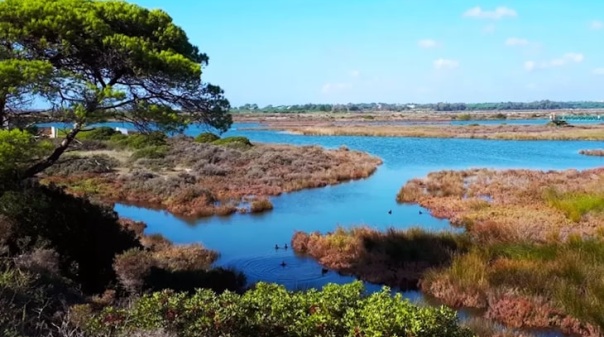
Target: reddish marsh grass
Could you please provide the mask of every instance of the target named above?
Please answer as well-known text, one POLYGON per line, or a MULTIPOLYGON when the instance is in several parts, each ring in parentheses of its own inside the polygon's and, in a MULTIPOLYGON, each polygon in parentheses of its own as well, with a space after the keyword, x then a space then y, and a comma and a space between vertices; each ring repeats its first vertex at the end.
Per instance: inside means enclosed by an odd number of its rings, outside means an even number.
POLYGON ((487 317, 513 327, 559 328, 566 333, 587 336, 599 336, 604 326, 604 281, 601 277, 604 273, 604 243, 599 239, 588 239, 572 238, 565 242, 545 244, 525 243, 509 243, 475 247, 468 253, 455 256, 450 266, 428 272, 422 281, 422 289, 452 306, 467 306, 487 309, 487 317))
POLYGON ((423 290, 451 305, 485 308, 490 318, 511 326, 558 328, 568 333, 586 336, 599 336, 604 326, 604 278, 604 243, 601 238, 604 228, 604 169, 553 171, 507 170, 499 171, 476 169, 477 170, 435 172, 422 179, 413 179, 403 186, 397 197, 398 202, 416 202, 429 209, 436 216, 450 219, 452 223, 465 227, 474 247, 468 253, 456 255, 448 266, 425 273, 421 283, 423 290))
POLYGON ((441 233, 428 233, 416 228, 404 231, 391 229, 385 232, 381 232, 365 227, 359 227, 347 230, 340 227, 324 236, 319 233, 311 233, 295 232, 292 241, 292 246, 296 253, 310 256, 316 259, 324 266, 344 274, 351 274, 371 282, 384 284, 405 289, 416 289, 421 276, 428 268, 445 265, 450 261, 453 252, 463 250, 467 243, 464 236, 460 236, 445 232, 441 233))
POLYGON ((283 126, 279 124, 272 124, 271 128, 282 130, 305 135, 327 135, 331 136, 338 135, 363 136, 396 137, 447 138, 497 139, 518 140, 604 140, 604 125, 597 125, 566 127, 560 127, 541 125, 451 125, 447 124, 421 125, 392 125, 388 126, 378 125, 364 125, 358 123, 353 125, 338 125, 332 124, 297 126, 283 126))
POLYGON ((604 169, 594 169, 580 172, 576 170, 555 171, 506 170, 502 171, 477 169, 465 171, 445 171, 433 173, 422 179, 412 179, 404 185, 397 196, 397 201, 418 203, 427 208, 437 217, 450 219, 453 224, 465 226, 471 234, 490 240, 502 235, 506 240, 527 239, 543 242, 556 238, 564 238, 573 233, 586 237, 593 236, 604 228, 604 169))
POLYGON ((94 165, 81 165, 80 161, 94 155, 94 151, 77 153, 83 158, 74 158, 58 165, 44 180, 64 185, 74 194, 92 196, 108 202, 120 202, 164 208, 175 214, 193 217, 216 215, 228 215, 234 213, 243 199, 252 196, 258 200, 252 210, 258 212, 272 209, 268 197, 287 192, 336 184, 353 179, 361 179, 370 176, 381 163, 380 159, 361 152, 346 149, 328 150, 315 146, 256 145, 246 148, 197 143, 186 137, 178 137, 168 140, 164 157, 123 160, 127 155, 127 150, 106 151, 102 153, 112 158, 103 160, 113 165, 109 172, 100 173, 88 168, 94 165), (113 159, 123 158, 117 165, 113 159))
POLYGON ((579 153, 583 155, 592 156, 604 156, 604 150, 600 149, 597 149, 593 150, 581 150, 579 153))

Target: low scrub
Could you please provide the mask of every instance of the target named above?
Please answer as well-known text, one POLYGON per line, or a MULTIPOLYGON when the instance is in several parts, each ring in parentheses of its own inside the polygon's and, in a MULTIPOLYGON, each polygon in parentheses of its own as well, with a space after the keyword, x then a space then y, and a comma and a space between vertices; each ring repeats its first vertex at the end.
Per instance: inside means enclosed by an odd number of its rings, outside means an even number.
POLYGON ((84 157, 76 155, 67 156, 56 164, 47 169, 46 173, 52 175, 63 176, 67 176, 81 174, 94 174, 109 173, 111 172, 120 165, 119 160, 104 154, 97 154, 89 156, 84 156, 84 157))
POLYGON ((260 213, 274 209, 273 208, 273 204, 266 198, 260 198, 262 199, 257 199, 252 201, 251 203, 250 210, 251 213, 260 213))
MULTIPOLYGON (((262 145, 235 147, 196 142, 190 137, 178 136, 165 140, 165 145, 146 145, 140 149, 102 151, 120 160, 120 166, 109 173, 74 172, 68 175, 52 173, 43 178, 45 182, 66 186, 71 193, 90 196, 109 202, 123 202, 146 206, 161 207, 181 216, 194 217, 231 214, 242 208, 242 204, 249 199, 257 201, 250 203, 252 213, 273 209, 268 198, 282 193, 336 184, 353 179, 366 178, 375 171, 381 160, 363 153, 346 149, 327 150, 317 146, 306 146, 302 147, 275 145, 262 145)), ((229 144, 234 139, 234 144, 249 144, 246 138, 226 138, 219 140, 229 144)), ((124 139, 134 138, 147 139, 144 135, 118 136, 124 139)), ((114 135, 107 145, 119 142, 113 139, 114 135)))
POLYGON ((228 137, 221 139, 219 139, 212 141, 212 144, 222 146, 230 146, 238 148, 245 148, 252 147, 253 145, 247 137, 237 136, 233 136, 235 137, 228 137))
POLYGON ((170 292, 162 292, 144 296, 127 307, 109 307, 89 318, 86 331, 92 335, 104 335, 110 333, 115 336, 126 336, 135 331, 162 331, 184 337, 202 336, 265 337, 290 336, 360 336, 373 335, 396 336, 421 336, 468 337, 473 333, 459 325, 454 311, 443 308, 420 308, 403 299, 400 294, 393 297, 387 289, 368 296, 363 296, 363 285, 359 282, 347 285, 327 285, 321 291, 291 292, 281 286, 261 283, 241 296, 227 292, 220 295, 202 289, 192 295, 170 292))

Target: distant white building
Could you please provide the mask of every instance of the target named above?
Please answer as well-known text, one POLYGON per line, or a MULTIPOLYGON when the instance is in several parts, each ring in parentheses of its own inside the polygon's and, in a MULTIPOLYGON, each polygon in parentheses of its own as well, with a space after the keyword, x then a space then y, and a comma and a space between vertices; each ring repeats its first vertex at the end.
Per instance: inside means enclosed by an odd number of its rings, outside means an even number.
POLYGON ((39 135, 44 137, 51 138, 58 138, 58 128, 53 126, 49 126, 51 127, 41 127, 37 130, 39 130, 39 135))
POLYGON ((129 130, 125 128, 116 127, 115 130, 116 131, 124 135, 128 135, 129 134, 129 130))

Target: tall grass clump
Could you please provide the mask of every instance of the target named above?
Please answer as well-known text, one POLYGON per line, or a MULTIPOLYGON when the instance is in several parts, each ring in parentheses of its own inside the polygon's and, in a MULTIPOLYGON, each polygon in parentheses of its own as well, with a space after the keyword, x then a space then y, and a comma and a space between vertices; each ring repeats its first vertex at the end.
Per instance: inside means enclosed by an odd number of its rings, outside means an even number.
POLYGON ((576 193, 560 193, 551 189, 545 192, 544 198, 549 205, 563 212, 569 220, 576 222, 579 222, 585 214, 592 212, 604 212, 604 194, 576 193))
MULTIPOLYGON (((481 306, 498 309, 493 316, 503 315, 508 317, 494 317, 514 326, 538 326, 543 323, 544 317, 550 317, 552 327, 564 328, 564 322, 575 320, 593 325, 599 329, 604 329, 604 278, 604 242, 599 239, 583 239, 574 236, 566 242, 539 244, 524 242, 497 244, 484 247, 476 247, 466 254, 457 254, 449 267, 431 271, 424 280, 422 287, 427 291, 434 294, 452 304, 465 302, 459 298, 471 296, 482 297, 474 302, 481 306), (514 309, 519 303, 532 301, 536 305, 542 307, 539 314, 526 317, 514 309), (438 287, 444 282, 450 285, 446 290, 438 287), (542 303, 543 299, 549 300, 542 303)), ((579 329, 580 324, 574 327, 565 327, 569 329, 579 329)))

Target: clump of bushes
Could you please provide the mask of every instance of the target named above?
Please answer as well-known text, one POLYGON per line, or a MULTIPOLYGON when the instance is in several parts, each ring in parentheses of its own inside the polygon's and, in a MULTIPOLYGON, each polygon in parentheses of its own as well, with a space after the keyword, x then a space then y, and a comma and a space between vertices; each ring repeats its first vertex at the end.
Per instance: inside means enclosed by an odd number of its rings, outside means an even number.
POLYGON ((73 155, 66 158, 47 169, 45 173, 48 175, 65 176, 88 173, 94 173, 96 174, 112 172, 120 164, 118 160, 104 154, 96 155, 82 157, 73 155))
POLYGON ((238 148, 248 148, 253 146, 253 145, 247 137, 237 136, 233 136, 235 137, 228 137, 216 140, 211 143, 215 145, 226 146, 232 146, 238 148))
POLYGON ((111 142, 115 145, 135 150, 137 150, 152 146, 156 147, 163 146, 167 145, 168 138, 165 133, 159 132, 153 132, 146 134, 141 134, 139 133, 126 136, 121 134, 116 134, 111 137, 111 142))
POLYGON ((207 132, 199 134, 196 138, 195 136, 195 141, 199 143, 211 143, 220 139, 221 138, 213 133, 207 132))
POLYGON ((114 135, 119 133, 119 132, 109 127, 98 127, 88 131, 83 131, 79 133, 77 137, 79 140, 102 141, 107 141, 111 139, 114 135))
POLYGON ((597 150, 581 150, 579 153, 583 155, 592 156, 604 156, 604 150, 600 149, 595 149, 597 150))
POLYGON ((93 335, 104 335, 110 333, 124 333, 158 331, 185 337, 202 336, 212 337, 223 336, 243 337, 248 336, 268 337, 287 336, 313 337, 330 336, 366 336, 373 335, 426 337, 430 336, 469 337, 473 335, 468 329, 460 326, 454 312, 445 308, 420 308, 403 299, 401 295, 391 296, 389 288, 365 297, 362 283, 357 282, 347 285, 327 285, 321 291, 289 292, 282 286, 260 283, 242 295, 226 292, 220 295, 208 290, 199 290, 192 295, 167 291, 144 296, 128 307, 110 307, 94 315, 87 326, 87 332, 93 335))
POLYGON ((261 199, 256 199, 251 202, 250 208, 250 212, 253 213, 259 213, 271 210, 273 209, 273 205, 268 198, 259 198, 261 199))

